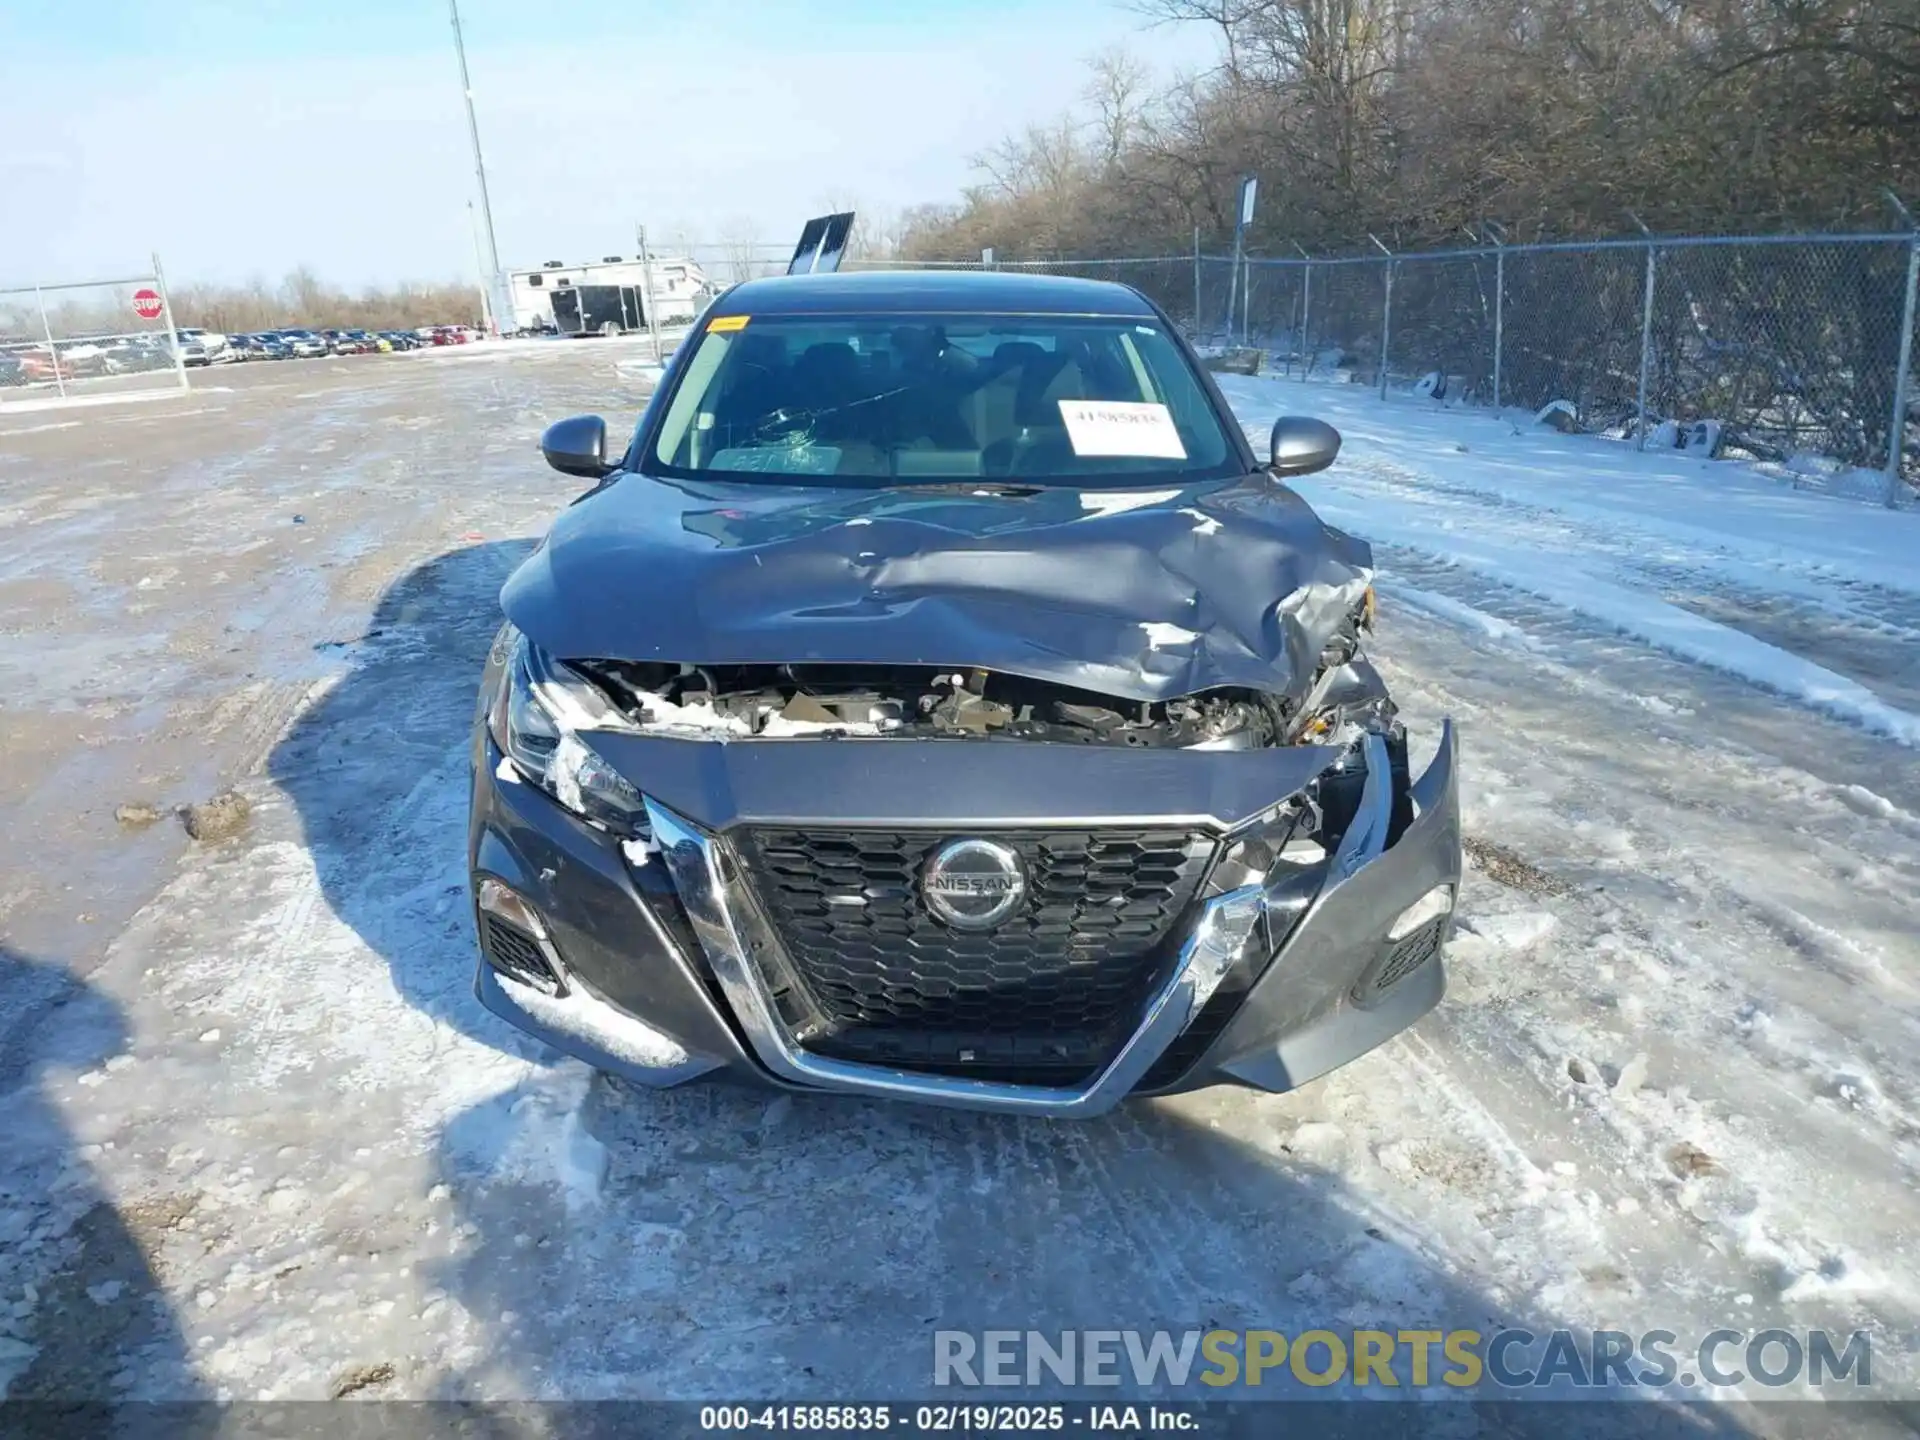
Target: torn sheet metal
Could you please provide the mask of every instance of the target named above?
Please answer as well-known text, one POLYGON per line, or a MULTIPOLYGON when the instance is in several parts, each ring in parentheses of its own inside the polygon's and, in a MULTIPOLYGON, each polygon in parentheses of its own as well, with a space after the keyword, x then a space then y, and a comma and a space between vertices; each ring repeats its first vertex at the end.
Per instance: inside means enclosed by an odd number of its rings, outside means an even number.
POLYGON ((570 508, 502 591, 505 614, 538 645, 557 657, 728 664, 823 662, 981 667, 1140 700, 1165 700, 1221 686, 1245 686, 1298 699, 1312 679, 1323 644, 1361 601, 1373 567, 1368 544, 1324 524, 1295 493, 1260 474, 1169 491, 1090 491, 965 481, 884 489, 674 480, 629 474, 570 508))

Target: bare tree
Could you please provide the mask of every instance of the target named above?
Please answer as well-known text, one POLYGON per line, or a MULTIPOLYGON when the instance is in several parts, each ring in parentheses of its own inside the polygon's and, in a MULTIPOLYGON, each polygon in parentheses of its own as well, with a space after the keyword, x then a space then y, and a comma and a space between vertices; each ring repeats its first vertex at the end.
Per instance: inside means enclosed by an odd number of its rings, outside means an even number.
POLYGON ((1123 52, 1094 56, 1079 110, 1009 136, 976 158, 977 180, 956 205, 903 216, 902 245, 915 256, 954 258, 993 244, 1006 258, 1157 253, 1190 245, 1194 226, 1224 244, 1240 175, 1260 175, 1262 202, 1251 245, 1339 250, 1378 232, 1407 247, 1458 240, 1461 226, 1498 217, 1519 237, 1617 234, 1630 208, 1659 229, 1705 231, 1884 223, 1881 186, 1920 195, 1920 16, 1915 0, 1134 0, 1136 10, 1156 24, 1209 27, 1218 39, 1218 63, 1155 93, 1123 52))

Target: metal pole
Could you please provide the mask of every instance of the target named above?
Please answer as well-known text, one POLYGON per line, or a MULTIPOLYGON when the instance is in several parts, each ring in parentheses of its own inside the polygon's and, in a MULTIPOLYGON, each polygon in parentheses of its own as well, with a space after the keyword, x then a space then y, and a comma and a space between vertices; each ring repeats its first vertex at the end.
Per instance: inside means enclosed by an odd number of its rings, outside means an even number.
POLYGON ((1251 257, 1246 257, 1243 262, 1244 274, 1242 289, 1242 346, 1250 346, 1250 304, 1253 273, 1251 267, 1251 257))
POLYGON ((1392 298, 1395 262, 1392 257, 1393 253, 1375 236, 1369 234, 1369 240, 1388 257, 1385 270, 1383 317, 1378 379, 1379 397, 1384 401, 1387 395, 1388 383, 1388 361, 1390 346, 1392 298))
POLYGON ((151 258, 156 286, 161 298, 163 323, 166 328, 171 352, 180 388, 184 391, 190 389, 190 383, 179 342, 170 301, 170 296, 158 255, 154 253, 151 258))
POLYGON ((1195 224, 1193 232, 1193 291, 1194 295, 1193 316, 1193 330, 1197 339, 1201 316, 1202 290, 1201 226, 1195 224))
POLYGON ((1887 508, 1899 508, 1907 412, 1907 393, 1911 372, 1913 339, 1916 314, 1916 291, 1920 286, 1920 232, 1910 241, 1904 304, 1889 431, 1885 502, 1887 508))
POLYGON ((1492 397, 1493 408, 1498 412, 1502 402, 1504 323, 1504 261, 1505 231, 1501 226, 1482 219, 1478 233, 1470 232, 1476 240, 1492 243, 1496 249, 1496 290, 1494 310, 1492 397))
POLYGON ((1230 345, 1232 338, 1232 322, 1238 296, 1238 288, 1241 268, 1242 248, 1240 235, 1237 230, 1234 251, 1230 264, 1230 284, 1229 297, 1225 322, 1225 339, 1230 345))
POLYGON ((1311 374, 1313 358, 1308 348, 1310 333, 1312 259, 1296 241, 1295 247, 1307 262, 1303 268, 1303 279, 1300 346, 1302 353, 1303 380, 1311 374))
POLYGON ((1300 347, 1300 321, 1299 290, 1296 289, 1290 308, 1289 324, 1283 356, 1283 375, 1290 378, 1295 353, 1300 347))
POLYGON ((50 361, 59 397, 66 398, 66 392, 59 357, 40 285, 35 283, 35 295, 49 352, 50 361))
POLYGON ((1656 249, 1650 242, 1647 249, 1643 303, 1643 318, 1637 400, 1637 428, 1636 449, 1644 450, 1648 429, 1647 397, 1652 347, 1651 331, 1656 285, 1656 249))
POLYGON ((1501 406, 1502 394, 1503 339, 1504 323, 1504 246, 1496 251, 1496 286, 1493 369, 1493 405, 1497 412, 1501 406))
POLYGON ((484 221, 486 283, 490 291, 498 291, 500 265, 475 109, 456 0, 449 0, 449 8, 474 159, 481 215, 484 221))
POLYGON ((1647 418, 1647 396, 1651 363, 1651 329, 1656 287, 1656 253, 1651 232, 1635 213, 1628 211, 1628 216, 1648 241, 1643 300, 1643 316, 1641 353, 1636 406, 1636 449, 1644 451, 1648 431, 1647 418))
POLYGON ((647 245, 645 227, 636 224, 636 239, 642 265, 647 313, 646 318, 656 365, 663 363, 663 352, 660 337, 653 284, 650 253, 647 245))
POLYGON ((489 295, 486 269, 478 226, 475 222, 475 212, 473 202, 469 201, 467 207, 469 211, 470 229, 473 235, 483 328, 497 337, 499 331, 494 321, 492 305, 489 295))
POLYGON ((1889 187, 1882 192, 1904 222, 1910 234, 1907 275, 1889 430, 1884 504, 1891 509, 1899 508, 1907 412, 1907 391, 1910 378, 1916 306, 1916 290, 1920 285, 1920 226, 1909 209, 1889 187))

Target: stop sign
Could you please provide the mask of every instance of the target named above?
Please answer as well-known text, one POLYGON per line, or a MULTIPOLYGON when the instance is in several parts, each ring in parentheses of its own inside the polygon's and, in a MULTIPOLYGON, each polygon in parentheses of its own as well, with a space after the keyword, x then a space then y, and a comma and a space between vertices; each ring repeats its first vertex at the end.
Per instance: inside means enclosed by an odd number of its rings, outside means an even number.
POLYGON ((163 305, 161 295, 153 288, 141 288, 133 294, 133 309, 138 317, 145 320, 157 319, 162 315, 163 305))

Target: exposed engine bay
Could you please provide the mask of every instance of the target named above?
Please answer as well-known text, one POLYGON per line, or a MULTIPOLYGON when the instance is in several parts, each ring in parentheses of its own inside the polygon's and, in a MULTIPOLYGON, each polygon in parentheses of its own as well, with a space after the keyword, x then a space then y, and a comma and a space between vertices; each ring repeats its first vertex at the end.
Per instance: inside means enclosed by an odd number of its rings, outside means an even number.
POLYGON ((1164 701, 1132 700, 997 670, 921 666, 806 663, 727 665, 599 660, 569 662, 569 667, 591 681, 630 722, 645 730, 712 738, 875 737, 1004 739, 1140 747, 1234 750, 1300 743, 1340 744, 1366 729, 1393 726, 1394 707, 1376 670, 1362 655, 1359 641, 1372 622, 1371 593, 1324 647, 1312 684, 1302 700, 1246 688, 1226 687, 1164 701))

